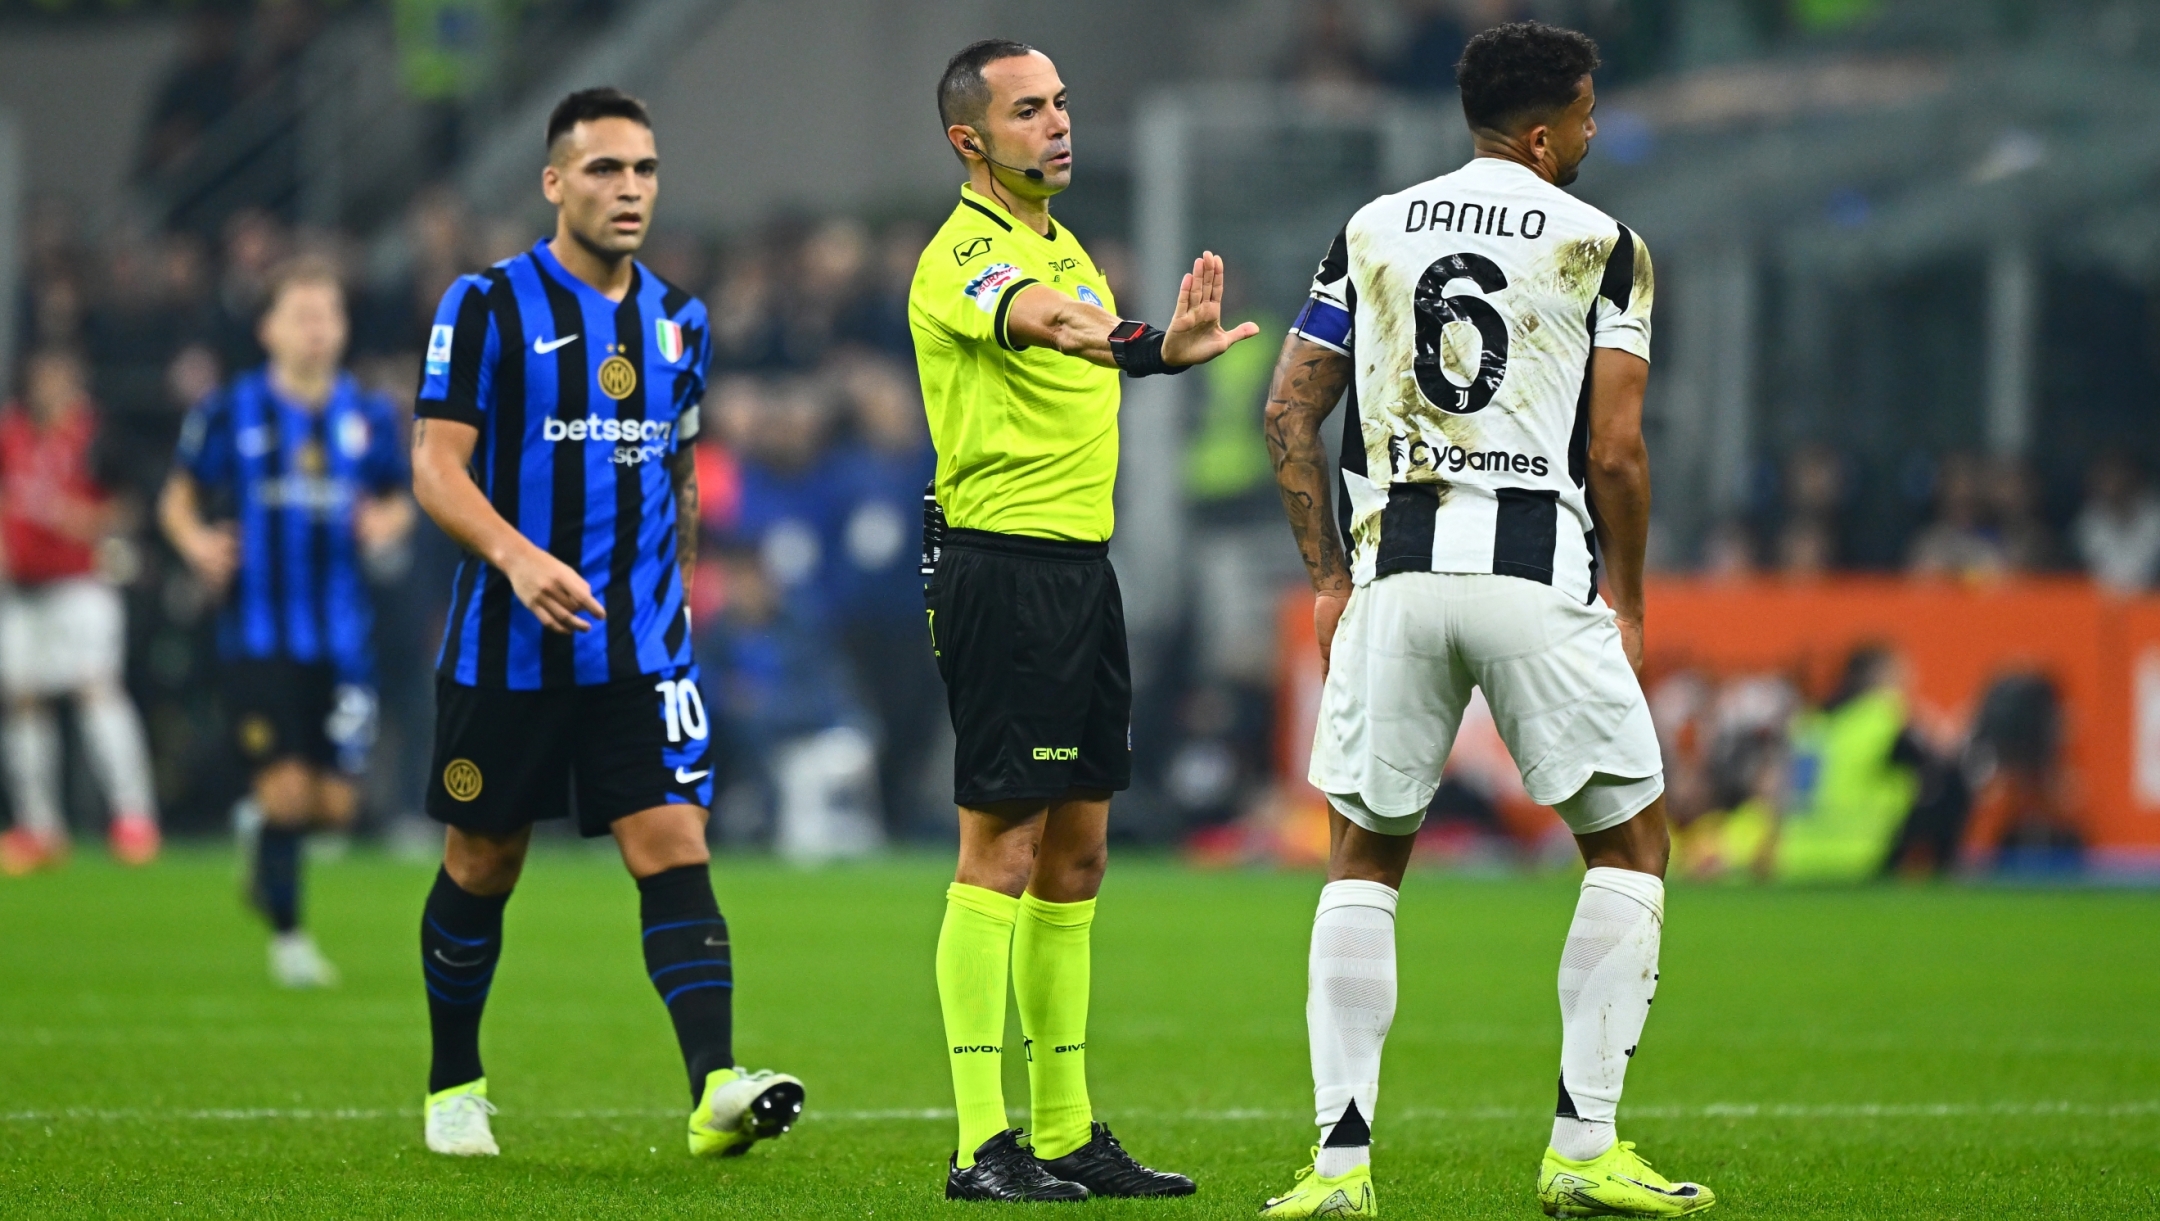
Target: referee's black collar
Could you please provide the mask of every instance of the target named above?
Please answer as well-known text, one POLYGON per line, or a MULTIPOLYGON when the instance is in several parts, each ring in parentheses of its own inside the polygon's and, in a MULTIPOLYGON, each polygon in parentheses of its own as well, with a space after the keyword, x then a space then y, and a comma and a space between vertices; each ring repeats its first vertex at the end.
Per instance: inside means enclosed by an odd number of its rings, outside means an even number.
POLYGON ((996 214, 994 210, 964 195, 960 198, 962 204, 977 211, 991 220, 1002 229, 1008 232, 1013 230, 1012 224, 996 214))
MULTIPOLYGON (((961 204, 977 211, 990 219, 1006 232, 1014 232, 1014 226, 993 209, 971 197, 971 192, 964 190, 961 196, 961 204)), ((1049 222, 1049 231, 1043 235, 1045 240, 1055 242, 1058 232, 1054 218, 1047 218, 1049 222)))

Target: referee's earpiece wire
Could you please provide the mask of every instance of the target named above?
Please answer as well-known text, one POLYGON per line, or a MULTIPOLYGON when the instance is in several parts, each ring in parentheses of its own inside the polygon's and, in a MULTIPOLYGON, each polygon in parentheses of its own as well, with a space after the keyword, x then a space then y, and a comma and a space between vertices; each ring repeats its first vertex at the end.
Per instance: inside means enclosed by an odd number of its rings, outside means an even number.
POLYGON ((977 144, 974 138, 963 140, 964 147, 982 158, 989 166, 994 167, 990 178, 993 194, 1009 211, 1018 214, 1015 205, 998 190, 998 183, 994 169, 1001 168, 1022 174, 1032 180, 1041 181, 1044 176, 1040 169, 1011 166, 991 158, 983 148, 977 144))

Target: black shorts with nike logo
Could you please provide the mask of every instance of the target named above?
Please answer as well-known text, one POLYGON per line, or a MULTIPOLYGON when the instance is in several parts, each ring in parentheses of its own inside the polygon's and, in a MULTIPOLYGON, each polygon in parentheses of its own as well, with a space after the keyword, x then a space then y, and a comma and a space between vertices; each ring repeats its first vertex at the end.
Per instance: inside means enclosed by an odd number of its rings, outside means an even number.
POLYGON ((712 727, 694 664, 663 673, 584 686, 521 690, 465 686, 438 675, 434 756, 426 803, 429 817, 465 830, 501 836, 536 822, 569 816, 574 784, 579 831, 588 838, 607 835, 614 820, 658 806, 681 803, 709 809, 711 797, 712 727))
POLYGON ((930 633, 956 736, 955 803, 976 809, 996 802, 1055 800, 1075 790, 1120 791, 1129 787, 1131 768, 1131 693, 1126 636, 1119 585, 1104 544, 1087 544, 963 529, 947 529, 925 595, 930 633))

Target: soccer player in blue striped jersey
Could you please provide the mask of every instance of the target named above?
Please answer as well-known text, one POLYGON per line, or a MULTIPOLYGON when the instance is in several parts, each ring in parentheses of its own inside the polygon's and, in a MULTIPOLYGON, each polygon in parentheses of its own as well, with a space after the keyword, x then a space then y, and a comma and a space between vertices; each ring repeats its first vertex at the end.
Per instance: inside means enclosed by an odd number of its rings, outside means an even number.
POLYGON ((414 522, 396 416, 387 400, 365 392, 339 367, 348 331, 338 271, 326 262, 301 259, 276 272, 259 332, 269 363, 243 375, 190 411, 159 507, 166 534, 206 586, 225 597, 217 625, 227 713, 252 778, 251 793, 262 823, 253 833, 250 896, 272 924, 271 971, 282 985, 327 986, 336 974, 300 926, 301 839, 309 829, 349 824, 375 721, 371 596, 361 568, 364 554, 394 545, 414 522))
POLYGON ((572 93, 550 115, 542 190, 558 211, 555 235, 448 290, 430 333, 414 429, 414 490, 423 508, 469 553, 457 572, 438 670, 436 743, 427 810, 448 825, 443 866, 425 905, 421 945, 434 1044, 424 1128, 429 1149, 454 1155, 496 1154, 477 1031, 500 951, 503 909, 523 867, 534 822, 569 815, 571 789, 582 834, 613 836, 641 894, 644 962, 676 1029, 691 1084, 690 1151, 728 1157, 785 1132, 803 1107, 799 1080, 734 1065, 729 934, 712 892, 704 831, 711 794, 710 724, 691 652, 687 586, 695 555, 697 491, 693 446, 711 351, 705 307, 634 260, 648 232, 659 178, 652 123, 642 103, 612 88, 572 93))

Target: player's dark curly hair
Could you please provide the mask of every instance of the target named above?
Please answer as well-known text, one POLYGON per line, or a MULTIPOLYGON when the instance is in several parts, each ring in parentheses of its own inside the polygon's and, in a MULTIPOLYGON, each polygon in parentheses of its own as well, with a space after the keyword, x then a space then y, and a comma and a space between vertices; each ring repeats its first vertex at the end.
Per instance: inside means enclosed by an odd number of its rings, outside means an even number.
POLYGON ((1036 50, 1031 45, 1008 39, 983 39, 967 45, 950 59, 938 83, 937 98, 941 125, 947 128, 957 124, 974 125, 980 122, 987 110, 991 95, 983 74, 986 65, 999 60, 1032 54, 1036 50))
POLYGON ((1582 33, 1530 20, 1499 25, 1476 35, 1468 43, 1455 69, 1463 108, 1471 128, 1509 133, 1530 120, 1546 118, 1573 103, 1581 79, 1601 64, 1595 41, 1582 33))
POLYGON ((551 112, 547 127, 547 147, 552 150, 557 140, 579 123, 612 117, 629 119, 651 130, 652 124, 647 108, 641 100, 615 87, 596 87, 573 92, 561 100, 551 112))

